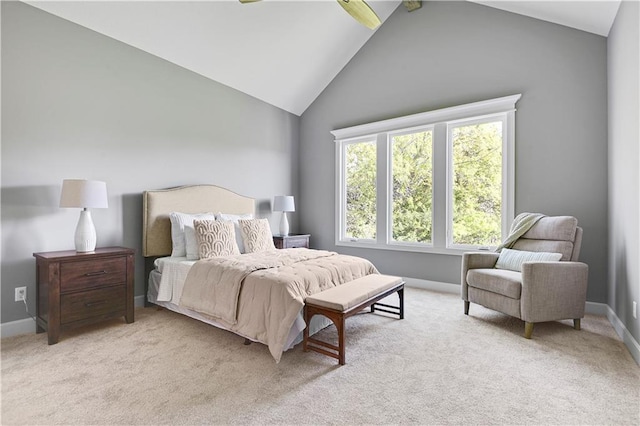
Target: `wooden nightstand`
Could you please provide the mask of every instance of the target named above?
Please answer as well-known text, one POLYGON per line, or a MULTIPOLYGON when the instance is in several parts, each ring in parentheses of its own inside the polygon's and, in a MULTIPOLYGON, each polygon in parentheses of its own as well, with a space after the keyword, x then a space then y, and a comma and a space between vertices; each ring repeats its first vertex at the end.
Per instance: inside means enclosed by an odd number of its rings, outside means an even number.
POLYGON ((291 234, 287 235, 273 235, 274 246, 278 249, 295 248, 309 248, 309 242, 310 234, 291 234))
POLYGON ((124 316, 128 324, 134 322, 134 250, 122 247, 97 248, 94 252, 80 253, 73 251, 65 251, 34 253, 36 264, 37 333, 48 332, 48 341, 50 345, 57 343, 61 331, 116 317, 124 316))

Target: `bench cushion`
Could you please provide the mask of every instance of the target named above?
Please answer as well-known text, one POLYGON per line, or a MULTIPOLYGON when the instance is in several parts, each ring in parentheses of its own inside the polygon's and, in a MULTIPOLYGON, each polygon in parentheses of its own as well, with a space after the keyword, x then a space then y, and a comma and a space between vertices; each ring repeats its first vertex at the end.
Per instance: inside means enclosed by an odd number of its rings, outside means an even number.
POLYGON ((310 296, 306 298, 305 304, 323 307, 343 312, 401 283, 403 278, 399 277, 379 274, 370 274, 310 296))

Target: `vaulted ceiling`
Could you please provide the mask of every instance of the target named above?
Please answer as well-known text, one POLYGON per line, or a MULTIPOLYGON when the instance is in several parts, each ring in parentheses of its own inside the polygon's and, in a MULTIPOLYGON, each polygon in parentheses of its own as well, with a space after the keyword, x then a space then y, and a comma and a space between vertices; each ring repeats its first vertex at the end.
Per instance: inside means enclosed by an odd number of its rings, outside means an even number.
MULTIPOLYGON (((250 4, 242 4, 236 0, 200 1, 176 0, 170 1, 24 1, 31 5, 162 58, 297 115, 301 115, 332 80, 375 32, 357 23, 333 0, 282 1, 268 0, 250 4)), ((475 1, 482 4, 606 36, 616 15, 620 0, 599 1, 475 1)), ((383 22, 400 6, 403 19, 418 19, 401 6, 401 0, 383 1, 367 0, 383 22)), ((423 1, 423 8, 428 8, 429 1, 423 1)))

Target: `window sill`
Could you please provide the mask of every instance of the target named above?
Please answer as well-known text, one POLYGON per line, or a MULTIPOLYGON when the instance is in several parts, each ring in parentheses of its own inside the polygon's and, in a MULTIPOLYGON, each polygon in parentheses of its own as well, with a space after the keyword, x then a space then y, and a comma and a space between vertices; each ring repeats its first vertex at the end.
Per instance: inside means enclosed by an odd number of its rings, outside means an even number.
POLYGON ((358 248, 407 252, 415 252, 431 254, 437 254, 457 256, 461 256, 467 252, 492 252, 493 250, 466 248, 467 249, 460 248, 460 249, 437 247, 427 247, 395 244, 383 245, 374 243, 360 242, 353 242, 337 241, 335 246, 358 248))

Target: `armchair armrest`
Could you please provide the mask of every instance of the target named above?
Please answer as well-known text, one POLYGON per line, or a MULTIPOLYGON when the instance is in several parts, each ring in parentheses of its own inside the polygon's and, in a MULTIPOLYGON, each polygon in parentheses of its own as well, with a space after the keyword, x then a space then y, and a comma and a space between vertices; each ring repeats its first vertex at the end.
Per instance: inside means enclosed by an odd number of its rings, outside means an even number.
POLYGON ((469 269, 476 269, 493 268, 495 265, 499 257, 499 253, 491 252, 469 252, 463 254, 461 274, 461 296, 464 301, 468 300, 468 286, 466 280, 467 273, 469 269))
POLYGON ((521 313, 523 320, 530 323, 565 319, 578 319, 584 317, 588 277, 588 265, 581 262, 524 262, 522 268, 522 280, 521 313))

